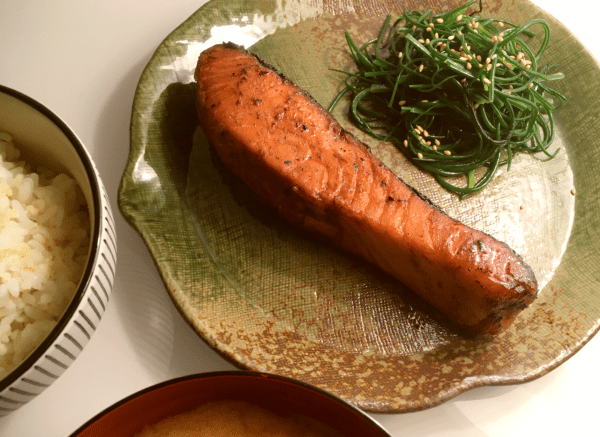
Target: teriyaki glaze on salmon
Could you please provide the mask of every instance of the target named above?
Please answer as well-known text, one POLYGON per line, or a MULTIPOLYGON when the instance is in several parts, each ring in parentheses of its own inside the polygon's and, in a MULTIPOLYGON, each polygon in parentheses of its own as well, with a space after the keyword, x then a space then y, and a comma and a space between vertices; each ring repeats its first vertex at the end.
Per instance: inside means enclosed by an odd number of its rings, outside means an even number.
POLYGON ((477 334, 496 334, 509 326, 518 314, 534 300, 537 294, 537 283, 531 268, 507 245, 448 216, 397 177, 374 156, 367 147, 339 125, 336 120, 307 93, 258 57, 231 43, 212 46, 200 55, 195 74, 197 85, 197 107, 200 125, 225 166, 261 198, 294 224, 321 234, 336 245, 362 257, 398 279, 455 323, 477 334))

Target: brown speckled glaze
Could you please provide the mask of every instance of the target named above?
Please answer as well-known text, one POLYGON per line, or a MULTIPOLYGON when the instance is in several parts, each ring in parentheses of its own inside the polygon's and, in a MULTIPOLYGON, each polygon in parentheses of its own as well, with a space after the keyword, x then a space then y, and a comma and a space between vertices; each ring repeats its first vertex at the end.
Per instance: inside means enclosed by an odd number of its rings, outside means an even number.
POLYGON ((593 173, 600 160, 598 125, 585 122, 599 118, 600 73, 596 62, 562 25, 527 1, 484 1, 484 15, 494 15, 519 23, 539 16, 550 23, 553 38, 543 63, 558 64, 569 79, 554 85, 569 101, 557 114, 557 145, 565 149, 549 163, 535 156, 519 156, 510 172, 502 171, 485 191, 462 202, 433 183, 431 177, 418 171, 393 146, 367 138, 349 123, 344 103, 333 113, 342 125, 370 145, 374 153, 399 176, 430 198, 451 216, 507 242, 533 267, 543 287, 537 300, 517 318, 511 328, 493 339, 471 338, 457 331, 394 280, 372 267, 293 229, 252 197, 219 163, 195 122, 193 69, 200 50, 225 39, 248 46, 326 106, 340 88, 340 75, 330 69, 350 67, 343 33, 348 30, 359 43, 376 34, 386 13, 417 5, 420 9, 449 10, 462 1, 320 1, 256 2, 211 0, 164 40, 143 73, 136 92, 131 127, 131 151, 118 196, 121 211, 143 237, 152 254, 174 304, 199 335, 225 357, 243 368, 289 376, 314 384, 372 412, 408 412, 432 407, 470 388, 487 385, 521 383, 546 374, 580 349, 597 332, 600 315, 600 249, 600 216, 597 212, 600 181, 593 173), (577 200, 569 192, 576 185, 577 200))

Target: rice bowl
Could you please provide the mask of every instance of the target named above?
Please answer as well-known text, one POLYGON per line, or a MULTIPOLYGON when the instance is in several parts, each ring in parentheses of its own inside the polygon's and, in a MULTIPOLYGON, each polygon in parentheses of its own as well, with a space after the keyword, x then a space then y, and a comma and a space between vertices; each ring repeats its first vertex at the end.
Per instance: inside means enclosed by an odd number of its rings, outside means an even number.
POLYGON ((88 152, 72 130, 54 113, 38 102, 19 92, 0 85, 0 221, 0 416, 6 415, 22 406, 41 393, 62 375, 82 351, 93 335, 108 304, 115 276, 117 248, 115 227, 110 203, 99 174, 88 152))

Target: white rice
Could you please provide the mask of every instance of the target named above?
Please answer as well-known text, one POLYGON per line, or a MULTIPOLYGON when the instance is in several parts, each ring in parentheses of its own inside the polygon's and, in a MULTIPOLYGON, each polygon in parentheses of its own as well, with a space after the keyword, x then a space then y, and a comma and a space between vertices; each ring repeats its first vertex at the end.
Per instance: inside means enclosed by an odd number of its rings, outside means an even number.
POLYGON ((86 263, 90 239, 90 223, 85 199, 75 180, 69 176, 40 167, 34 173, 28 163, 19 160, 20 152, 14 145, 10 135, 0 132, 0 380, 21 362, 40 344, 55 325, 74 295, 86 263))

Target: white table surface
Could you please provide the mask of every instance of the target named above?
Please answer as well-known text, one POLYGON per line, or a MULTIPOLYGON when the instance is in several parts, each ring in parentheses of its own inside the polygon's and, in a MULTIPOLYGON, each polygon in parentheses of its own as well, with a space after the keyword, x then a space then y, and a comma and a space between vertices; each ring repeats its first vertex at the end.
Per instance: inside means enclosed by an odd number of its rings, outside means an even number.
MULTIPOLYGON (((52 109, 71 126, 92 154, 110 196, 116 220, 118 239, 118 268, 111 302, 96 333, 74 364, 46 391, 10 416, 0 419, 0 437, 67 436, 90 418, 120 399, 156 383, 186 374, 235 369, 204 343, 181 318, 170 301, 147 249, 134 229, 122 218, 117 205, 117 189, 129 150, 129 125, 133 95, 140 75, 155 49, 168 34, 207 0, 51 0, 0 0, 0 83, 29 95, 52 109)), ((544 377, 521 385, 482 388, 469 391, 438 407, 421 412, 398 415, 372 415, 394 436, 517 436, 600 435, 597 400, 600 389, 600 338, 594 338, 578 353, 564 364, 544 377)), ((558 18, 577 35, 600 60, 600 47, 596 42, 597 24, 600 8, 596 0, 533 0, 558 18)))

